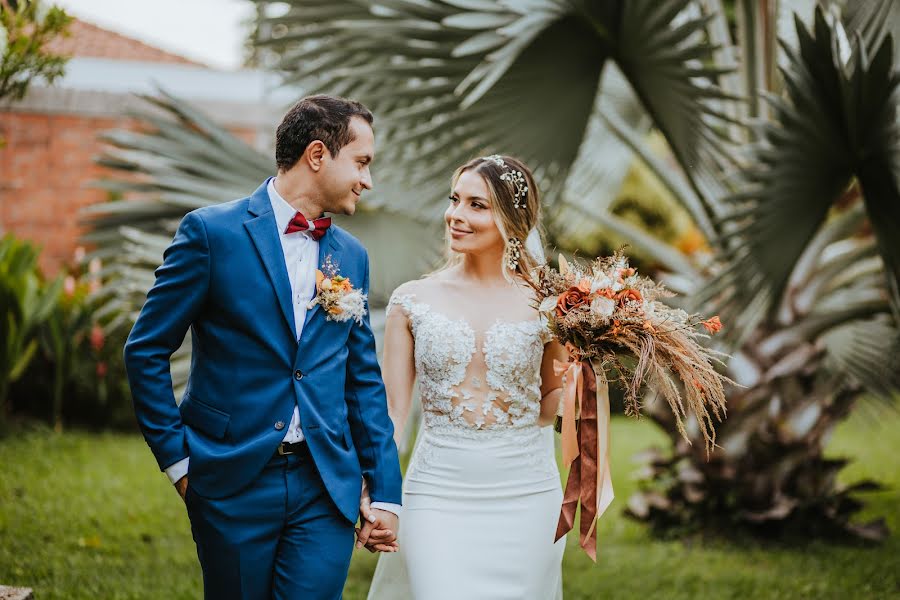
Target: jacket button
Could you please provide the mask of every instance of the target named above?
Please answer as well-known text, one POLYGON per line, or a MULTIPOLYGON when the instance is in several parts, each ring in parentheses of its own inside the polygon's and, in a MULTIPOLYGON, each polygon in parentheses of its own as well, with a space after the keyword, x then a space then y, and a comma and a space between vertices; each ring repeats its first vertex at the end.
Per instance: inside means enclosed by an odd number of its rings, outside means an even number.
POLYGON ((302 380, 302 379, 304 375, 302 371, 298 369, 294 372, 294 376, 295 380, 299 381, 302 380))
POLYGON ((285 427, 285 423, 284 422, 279 420, 274 424, 274 428, 277 430, 281 430, 285 427))

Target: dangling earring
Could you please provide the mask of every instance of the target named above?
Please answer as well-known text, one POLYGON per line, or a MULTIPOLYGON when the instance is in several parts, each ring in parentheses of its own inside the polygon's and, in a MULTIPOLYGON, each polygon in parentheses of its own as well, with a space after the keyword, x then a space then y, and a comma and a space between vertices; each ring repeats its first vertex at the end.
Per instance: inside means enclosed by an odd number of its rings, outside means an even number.
POLYGON ((512 271, 516 271, 521 255, 522 243, 517 238, 513 237, 508 240, 505 248, 504 257, 505 265, 512 271))

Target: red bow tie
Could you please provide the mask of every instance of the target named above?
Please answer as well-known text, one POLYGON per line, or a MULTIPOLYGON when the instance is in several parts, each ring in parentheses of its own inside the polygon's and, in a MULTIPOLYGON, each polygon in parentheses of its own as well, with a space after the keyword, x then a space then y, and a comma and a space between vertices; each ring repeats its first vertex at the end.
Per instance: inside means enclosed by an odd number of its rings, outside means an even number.
POLYGON ((298 231, 308 231, 314 240, 320 240, 325 234, 327 230, 331 225, 331 218, 324 217, 313 220, 311 225, 301 212, 297 212, 288 225, 285 231, 286 234, 298 231))

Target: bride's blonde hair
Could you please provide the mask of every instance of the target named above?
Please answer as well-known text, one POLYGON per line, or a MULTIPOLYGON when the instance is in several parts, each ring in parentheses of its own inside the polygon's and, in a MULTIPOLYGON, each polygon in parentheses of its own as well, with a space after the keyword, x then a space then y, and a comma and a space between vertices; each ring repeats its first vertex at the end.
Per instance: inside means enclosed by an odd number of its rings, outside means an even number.
MULTIPOLYGON (((504 263, 504 276, 511 281, 514 273, 529 281, 531 270, 539 265, 537 258, 528 251, 526 241, 533 230, 539 237, 540 209, 539 193, 531 170, 519 160, 509 156, 493 155, 473 159, 456 169, 451 178, 451 189, 453 189, 461 175, 470 170, 480 175, 487 185, 494 221, 505 242, 504 263), (511 262, 515 263, 515 269, 508 268, 511 262)), ((450 238, 447 234, 447 262, 436 271, 442 271, 460 263, 463 256, 450 250, 450 238)))

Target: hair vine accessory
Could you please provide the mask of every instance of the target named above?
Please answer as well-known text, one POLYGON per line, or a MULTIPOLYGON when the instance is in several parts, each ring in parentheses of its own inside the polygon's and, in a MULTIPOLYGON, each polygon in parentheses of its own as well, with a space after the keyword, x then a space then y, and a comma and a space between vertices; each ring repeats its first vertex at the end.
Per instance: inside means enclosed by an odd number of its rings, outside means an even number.
POLYGON ((514 194, 514 208, 524 208, 528 191, 528 187, 523 173, 518 170, 514 170, 508 166, 500 155, 495 154, 484 158, 486 160, 492 162, 499 167, 506 171, 499 178, 512 185, 514 194))
POLYGON ((523 246, 521 241, 514 237, 510 237, 506 245, 504 255, 505 264, 511 271, 515 271, 518 266, 523 246))

